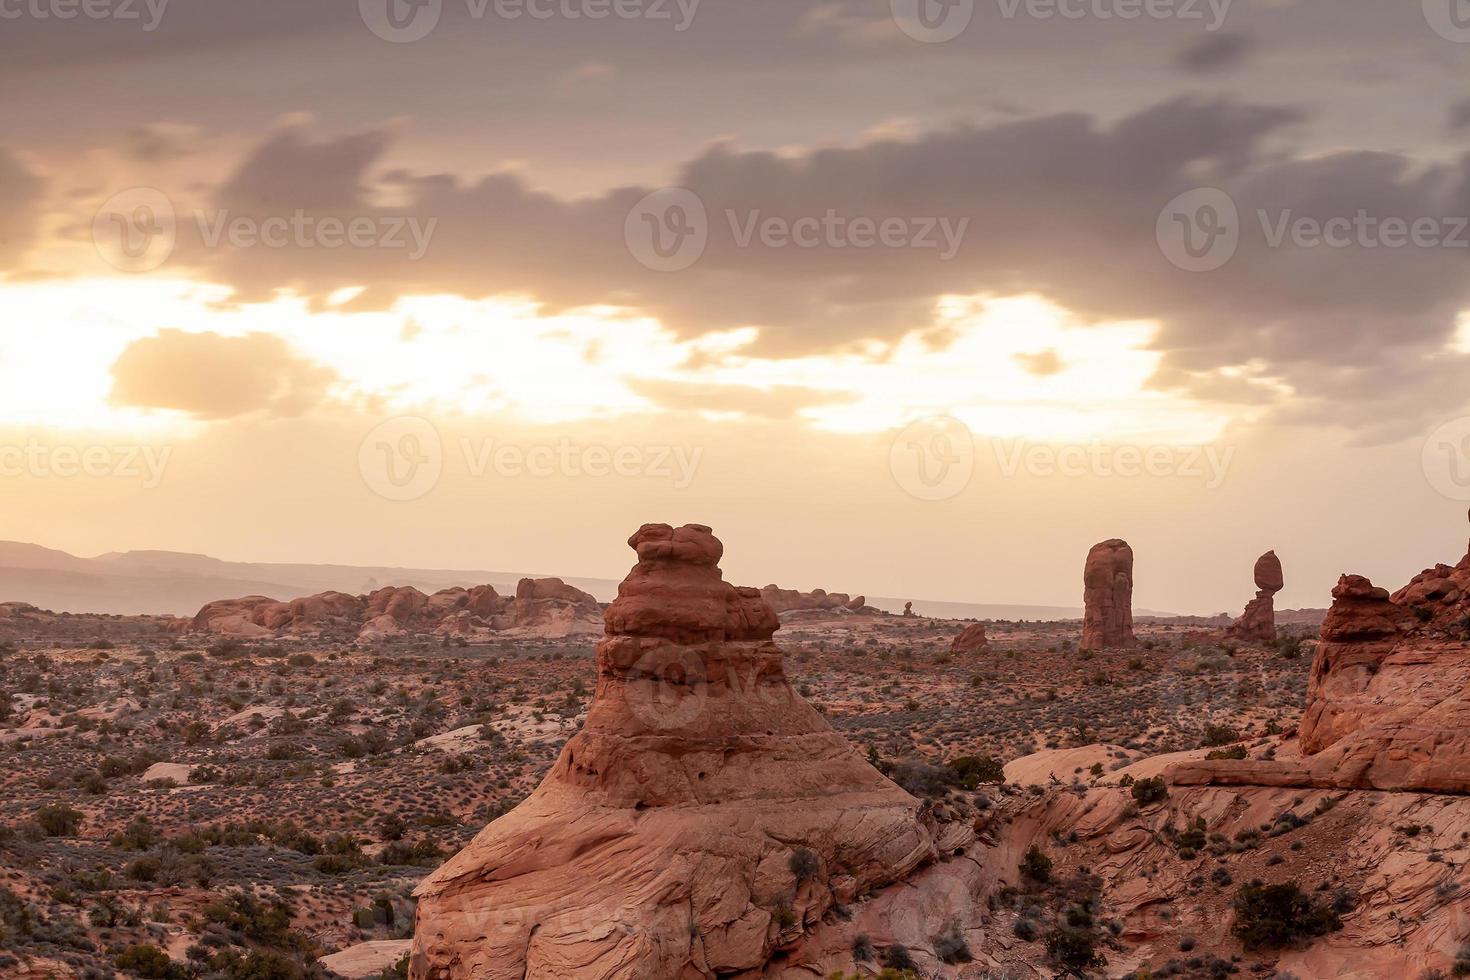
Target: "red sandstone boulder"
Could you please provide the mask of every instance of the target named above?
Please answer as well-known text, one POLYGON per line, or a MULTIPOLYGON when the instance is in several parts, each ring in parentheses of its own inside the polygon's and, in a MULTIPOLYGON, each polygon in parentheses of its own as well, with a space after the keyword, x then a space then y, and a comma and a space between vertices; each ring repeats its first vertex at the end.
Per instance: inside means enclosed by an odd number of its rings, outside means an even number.
POLYGON ((545 636, 563 636, 575 633, 595 632, 601 628, 601 610, 594 597, 565 583, 559 578, 530 579, 524 578, 519 581, 512 609, 512 619, 514 628, 534 630, 545 636))
POLYGON ((1081 649, 1088 650, 1135 647, 1137 642, 1132 627, 1133 553, 1128 544, 1119 538, 1098 543, 1090 551, 1084 568, 1084 617, 1081 649))
POLYGON ((192 629, 238 637, 263 637, 272 635, 273 628, 265 625, 267 619, 279 623, 287 608, 285 604, 265 596, 250 596, 238 599, 216 601, 206 604, 192 620, 192 629))
POLYGON ((953 641, 951 647, 951 652, 960 654, 973 652, 985 649, 989 645, 984 625, 980 623, 975 623, 967 626, 953 641))

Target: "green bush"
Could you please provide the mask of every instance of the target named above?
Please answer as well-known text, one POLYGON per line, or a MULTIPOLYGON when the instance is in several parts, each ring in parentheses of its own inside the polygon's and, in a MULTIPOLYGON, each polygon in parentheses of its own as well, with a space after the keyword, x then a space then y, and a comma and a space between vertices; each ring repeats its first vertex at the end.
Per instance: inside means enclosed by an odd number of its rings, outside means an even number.
POLYGON ((1342 929, 1341 917, 1330 904, 1316 902, 1294 882, 1266 885, 1256 880, 1240 888, 1234 901, 1235 923, 1232 930, 1247 950, 1283 948, 1304 938, 1321 936, 1342 929))
POLYGON ((1136 780, 1132 785, 1131 793, 1136 803, 1140 806, 1147 806, 1165 800, 1169 795, 1167 786, 1161 776, 1136 780))
POLYGON ((1020 864, 1019 868, 1023 876, 1044 883, 1050 880, 1053 862, 1037 845, 1031 845, 1020 864))
POLYGON ((82 812, 63 804, 50 804, 40 808, 35 815, 35 820, 45 836, 55 838, 76 836, 80 829, 84 816, 82 812))

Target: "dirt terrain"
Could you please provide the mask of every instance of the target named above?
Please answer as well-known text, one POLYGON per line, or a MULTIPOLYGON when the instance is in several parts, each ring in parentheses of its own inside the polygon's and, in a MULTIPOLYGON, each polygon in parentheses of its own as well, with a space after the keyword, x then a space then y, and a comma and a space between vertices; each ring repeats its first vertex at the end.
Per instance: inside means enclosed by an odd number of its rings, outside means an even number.
MULTIPOLYGON (((56 615, 12 605, 0 620, 0 750, 5 760, 0 816, 0 955, 6 973, 26 968, 35 976, 164 976, 183 963, 220 976, 284 976, 397 972, 412 929, 414 886, 488 822, 513 807, 538 784, 580 722, 595 680, 592 640, 510 637, 479 643, 422 634, 361 643, 354 635, 259 642, 181 631, 169 618, 56 615), (153 947, 173 955, 172 967, 151 961, 153 947)), ((988 647, 958 656, 949 647, 966 623, 829 610, 792 613, 779 634, 794 687, 890 776, 919 797, 981 800, 993 819, 1006 820, 1049 786, 1091 787, 1131 762, 1240 737, 1262 738, 1301 715, 1310 659, 1306 627, 1285 627, 1277 648, 1253 647, 1226 640, 1223 631, 1145 621, 1136 650, 1079 654, 1079 623, 987 623, 988 647), (946 764, 967 755, 1006 764, 1009 784, 971 792, 954 784, 946 764)), ((1016 962, 1041 961, 1022 944, 1016 962)))

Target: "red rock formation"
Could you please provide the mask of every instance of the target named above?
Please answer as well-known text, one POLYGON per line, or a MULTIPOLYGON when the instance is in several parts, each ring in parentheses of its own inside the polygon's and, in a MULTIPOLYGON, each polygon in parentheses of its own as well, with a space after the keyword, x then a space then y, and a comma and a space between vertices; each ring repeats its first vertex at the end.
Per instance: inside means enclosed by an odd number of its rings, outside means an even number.
POLYGON ((773 635, 780 623, 759 591, 728 586, 717 567, 723 547, 704 526, 645 525, 628 541, 639 557, 605 616, 607 633, 598 648, 598 686, 586 721, 537 790, 421 884, 410 975, 416 980, 652 980, 762 976, 780 949, 781 969, 800 968, 806 960, 801 941, 833 907, 903 878, 921 865, 972 840, 968 824, 937 824, 932 811, 880 775, 791 688, 773 635))
POLYGON ((593 596, 566 584, 559 578, 536 579, 522 578, 518 584, 512 611, 514 628, 539 630, 545 635, 562 636, 576 631, 579 624, 597 623, 601 617, 601 610, 593 596))
POLYGON ((845 593, 829 593, 819 588, 805 594, 797 590, 783 589, 773 584, 761 588, 760 593, 767 604, 778 614, 793 612, 822 611, 848 611, 866 614, 877 614, 878 610, 866 607, 866 596, 851 597, 845 593))
POLYGON ((1276 640, 1274 596, 1284 585, 1283 571, 1279 560, 1274 551, 1269 551, 1258 559, 1254 568, 1254 576, 1258 591, 1255 598, 1248 603, 1242 616, 1233 622, 1227 630, 1227 635, 1250 642, 1270 643, 1276 640))
POLYGON ((970 653, 987 648, 988 642, 984 625, 980 623, 975 623, 966 627, 952 642, 951 653, 970 653))
POLYGON ((601 612, 595 598, 556 579, 522 579, 515 597, 502 597, 489 584, 471 589, 451 588, 428 595, 413 587, 384 587, 362 597, 330 592, 283 602, 259 596, 208 603, 193 619, 191 629, 247 638, 276 636, 284 634, 313 635, 329 630, 356 633, 360 639, 370 640, 404 634, 436 632, 466 635, 479 631, 515 629, 541 636, 558 637, 601 629, 601 612))
POLYGON ((1324 621, 1309 683, 1308 704, 1299 728, 1301 759, 1287 763, 1255 760, 1203 762, 1177 767, 1172 776, 1177 782, 1470 793, 1470 557, 1453 567, 1438 565, 1423 572, 1393 596, 1360 575, 1343 575, 1333 592, 1334 602, 1324 621))
POLYGON ((1087 650, 1135 647, 1137 642, 1133 633, 1132 600, 1133 553, 1128 544, 1121 539, 1112 539, 1095 545, 1089 552, 1084 571, 1084 618, 1081 648, 1087 650))

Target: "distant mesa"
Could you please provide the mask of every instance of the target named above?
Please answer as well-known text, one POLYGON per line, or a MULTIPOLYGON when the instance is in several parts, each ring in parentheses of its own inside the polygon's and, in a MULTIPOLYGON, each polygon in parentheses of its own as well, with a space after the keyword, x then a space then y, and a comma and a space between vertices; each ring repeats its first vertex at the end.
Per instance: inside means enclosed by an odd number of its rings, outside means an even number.
POLYGON ((1081 647, 1085 651, 1136 647, 1137 643, 1133 630, 1132 600, 1133 582, 1133 553, 1127 542, 1120 539, 1113 539, 1096 544, 1089 552, 1084 569, 1084 614, 1081 647))
POLYGON ((1226 633, 1233 638, 1249 642, 1270 643, 1276 641, 1276 620, 1274 608, 1274 595, 1284 587, 1284 577, 1281 563, 1274 551, 1269 551, 1257 560, 1254 567, 1254 579, 1258 590, 1255 598, 1248 603, 1242 615, 1229 626, 1226 633))
POLYGON ((953 641, 950 652, 960 654, 972 653, 988 648, 988 641, 984 624, 975 623, 967 626, 953 641))
POLYGON ((187 625, 190 630, 242 638, 305 636, 350 632, 363 641, 426 633, 472 637, 505 631, 551 638, 599 632, 602 614, 596 599, 556 578, 536 579, 522 578, 513 597, 499 595, 491 585, 445 589, 429 595, 413 587, 385 587, 364 595, 327 592, 283 602, 260 596, 215 601, 205 605, 187 625))
MULTIPOLYGON (((606 631, 597 651, 598 681, 587 719, 536 791, 420 884, 410 976, 415 980, 530 977, 587 980, 775 976, 767 968, 818 977, 851 963, 852 935, 815 936, 852 927, 836 912, 861 897, 913 895, 908 879, 973 862, 946 859, 973 843, 975 830, 943 804, 921 803, 880 774, 792 688, 773 637, 781 623, 762 590, 729 586, 717 566, 724 548, 706 526, 649 524, 628 540, 639 557, 605 615, 606 631)), ((916 911, 909 916, 924 942, 944 928, 916 911)))
MULTIPOLYGON (((1333 603, 1324 620, 1309 680, 1307 705, 1299 726, 1300 760, 1255 760, 1178 763, 1170 778, 1180 784, 1253 785, 1470 794, 1470 557, 1469 553, 1454 566, 1439 564, 1418 574, 1405 587, 1392 594, 1360 575, 1344 574, 1333 591, 1333 603)), ((1280 582, 1268 573, 1265 585, 1280 582)))

